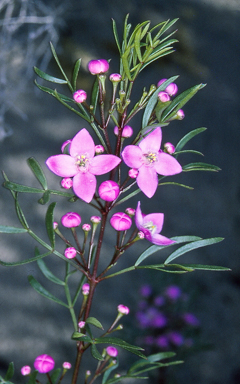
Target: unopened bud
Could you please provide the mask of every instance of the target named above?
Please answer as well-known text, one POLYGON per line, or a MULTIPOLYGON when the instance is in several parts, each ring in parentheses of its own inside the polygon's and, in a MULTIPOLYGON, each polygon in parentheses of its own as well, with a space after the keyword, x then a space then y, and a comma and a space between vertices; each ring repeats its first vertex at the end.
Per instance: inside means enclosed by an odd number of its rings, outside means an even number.
POLYGON ((100 186, 99 187, 99 194, 100 198, 106 201, 110 201, 110 202, 114 200, 118 197, 120 189, 118 184, 115 181, 109 180, 102 182, 100 186))
POLYGON ((137 234, 137 236, 140 240, 145 238, 145 236, 143 232, 141 231, 140 230, 137 234))
POLYGON ((85 327, 85 321, 81 321, 78 323, 78 327, 81 329, 85 327))
POLYGON ((23 366, 21 369, 21 374, 24 376, 26 376, 30 374, 31 372, 31 367, 26 365, 27 366, 23 366))
POLYGON ((118 212, 113 215, 110 220, 110 223, 115 230, 120 231, 124 231, 130 229, 132 222, 131 218, 126 214, 122 212, 118 212))
POLYGON ((107 347, 106 350, 107 354, 111 357, 116 357, 118 355, 118 351, 115 347, 111 346, 107 347))
POLYGON ((70 189, 72 187, 73 183, 73 182, 72 178, 66 177, 67 178, 63 178, 61 181, 61 186, 66 189, 70 189))
POLYGON ((53 228, 55 231, 58 227, 58 223, 57 222, 53 222, 53 228))
POLYGON ((117 73, 114 73, 110 75, 109 77, 110 81, 113 81, 111 82, 117 83, 121 81, 122 77, 121 75, 117 73))
POLYGON ((178 88, 176 84, 174 83, 170 83, 165 89, 165 91, 170 95, 168 96, 173 96, 178 92, 178 88))
POLYGON ((82 228, 84 232, 89 232, 91 229, 91 225, 87 223, 85 224, 84 225, 83 223, 82 228))
POLYGON ((96 145, 95 148, 95 154, 102 154, 104 151, 104 147, 101 145, 96 145))
POLYGON ((77 254, 77 250, 73 247, 69 247, 67 248, 66 248, 64 252, 64 256, 69 259, 75 258, 77 254))
POLYGON ((170 101, 170 97, 168 93, 163 91, 162 91, 158 93, 158 97, 161 102, 164 103, 170 101))
POLYGON ((90 219, 91 222, 95 224, 99 224, 101 221, 101 217, 99 216, 92 216, 90 219))
POLYGON ((133 217, 135 214, 135 209, 129 207, 129 209, 128 207, 125 211, 125 213, 131 217, 133 217))
POLYGON ((88 68, 91 74, 95 75, 107 72, 109 68, 109 63, 105 59, 102 59, 98 60, 91 60, 88 64, 88 68))
POLYGON ((81 218, 79 214, 75 212, 67 212, 61 219, 62 225, 68 228, 78 227, 79 226, 81 222, 81 218))
POLYGON ((87 98, 87 93, 83 90, 77 90, 73 95, 74 102, 75 100, 78 103, 83 103, 87 98))
POLYGON ((119 306, 118 304, 118 312, 124 315, 128 315, 130 311, 128 307, 124 305, 120 304, 119 306))
POLYGON ((138 170, 136 169, 130 169, 128 172, 128 176, 131 178, 136 178, 138 175, 138 170))
POLYGON ((83 295, 88 295, 90 290, 90 285, 87 283, 85 283, 84 285, 83 283, 82 290, 83 295))
POLYGON ((62 364, 63 368, 69 370, 67 369, 71 369, 72 366, 71 363, 67 362, 65 362, 62 364))
POLYGON ((37 357, 34 362, 34 368, 40 372, 38 373, 47 373, 53 369, 55 365, 55 363, 54 359, 50 356, 46 354, 44 354, 37 357))
POLYGON ((158 87, 166 81, 168 80, 165 78, 164 78, 162 79, 157 83, 157 87, 158 87))
POLYGON ((175 147, 172 143, 168 142, 164 144, 164 148, 167 153, 172 154, 175 152, 175 147))
POLYGON ((181 109, 179 109, 177 113, 177 118, 178 120, 182 120, 185 116, 185 114, 183 110, 181 109))

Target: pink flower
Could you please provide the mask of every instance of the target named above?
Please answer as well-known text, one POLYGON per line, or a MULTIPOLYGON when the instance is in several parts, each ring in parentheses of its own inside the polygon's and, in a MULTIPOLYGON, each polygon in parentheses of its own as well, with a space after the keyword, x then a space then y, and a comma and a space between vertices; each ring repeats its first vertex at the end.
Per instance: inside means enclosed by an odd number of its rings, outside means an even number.
POLYGON ((91 74, 95 75, 98 74, 107 72, 109 68, 109 62, 103 59, 99 59, 101 60, 91 60, 88 64, 88 68, 91 74))
POLYGON ((145 236, 145 238, 154 244, 159 245, 169 245, 176 242, 166 237, 159 234, 161 231, 163 226, 164 218, 164 214, 162 213, 154 213, 146 215, 142 214, 142 212, 140 206, 140 202, 138 202, 138 203, 135 216, 135 221, 137 228, 143 232, 145 236))
POLYGON ((24 376, 26 376, 30 374, 31 372, 31 367, 26 365, 27 366, 23 366, 21 369, 21 374, 24 376))
POLYGON ((110 223, 115 230, 120 231, 128 230, 131 226, 132 222, 131 218, 125 213, 121 212, 118 212, 113 215, 110 220, 110 223))
POLYGON ((160 127, 158 127, 140 142, 138 146, 132 145, 126 146, 123 151, 122 154, 123 159, 127 166, 131 168, 138 169, 139 172, 136 179, 138 186, 147 197, 151 198, 156 191, 158 184, 158 174, 165 176, 174 175, 179 173, 182 171, 182 167, 174 157, 160 150, 162 138, 162 132, 160 127))
POLYGON ((55 365, 55 363, 52 357, 46 354, 44 354, 37 357, 34 362, 34 368, 40 372, 41 373, 47 373, 53 369, 55 365))
POLYGON ((115 347, 111 346, 110 346, 106 348, 106 351, 108 355, 112 357, 116 357, 118 355, 118 351, 115 347))
POLYGON ((130 311, 128 307, 124 305, 120 304, 119 306, 118 304, 118 312, 124 315, 128 315, 130 311))
POLYGON ((50 170, 57 175, 63 177, 73 177, 73 191, 77 196, 88 203, 92 200, 94 194, 96 189, 96 179, 95 175, 101 175, 110 171, 120 163, 121 159, 114 155, 101 155, 95 156, 95 147, 94 142, 88 131, 84 128, 78 132, 71 142, 69 150, 70 155, 64 154, 53 156, 47 159, 46 163, 50 170))
POLYGON ((114 200, 118 197, 120 189, 118 184, 115 181, 109 180, 102 182, 101 185, 99 187, 99 194, 100 198, 106 201, 110 201, 110 202, 114 200))
POLYGON ((65 249, 64 256, 69 259, 75 258, 77 254, 77 252, 75 248, 73 247, 69 247, 65 249))
POLYGON ((83 90, 76 90, 78 91, 74 92, 73 97, 74 100, 78 103, 83 103, 87 98, 87 93, 83 90))
POLYGON ((81 221, 81 217, 78 213, 74 212, 69 212, 62 216, 61 221, 63 226, 69 228, 78 227, 80 225, 81 221))

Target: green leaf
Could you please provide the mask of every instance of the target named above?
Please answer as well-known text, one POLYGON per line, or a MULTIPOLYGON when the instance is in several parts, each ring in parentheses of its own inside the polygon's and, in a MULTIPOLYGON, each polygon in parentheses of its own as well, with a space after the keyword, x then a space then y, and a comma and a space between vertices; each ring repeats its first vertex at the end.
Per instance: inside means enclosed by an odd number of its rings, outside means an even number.
POLYGON ((123 67, 127 77, 129 81, 132 81, 132 79, 131 75, 128 61, 129 61, 128 57, 131 51, 131 50, 129 47, 124 53, 121 58, 122 58, 123 67))
POLYGON ((193 190, 195 188, 186 185, 174 182, 165 182, 157 184, 160 185, 174 185, 186 188, 187 189, 193 190))
POLYGON ((121 50, 120 45, 118 34, 115 20, 113 18, 112 20, 113 28, 113 32, 116 43, 119 51, 120 55, 122 54, 121 50))
POLYGON ((167 358, 170 358, 176 355, 176 353, 172 352, 162 352, 154 354, 153 354, 147 357, 147 359, 141 359, 136 362, 129 368, 128 373, 132 373, 136 371, 140 368, 147 365, 155 363, 167 358))
POLYGON ((56 52, 54 47, 52 43, 50 41, 50 47, 55 60, 66 81, 68 85, 72 92, 73 90, 70 83, 69 82, 68 78, 61 65, 56 52))
POLYGON ((99 84, 98 79, 96 76, 95 83, 94 81, 91 97, 91 104, 93 107, 93 114, 95 114, 96 109, 98 100, 99 90, 99 84))
MULTIPOLYGON (((52 89, 41 85, 37 83, 36 79, 35 81, 34 81, 36 85, 40 90, 44 91, 44 92, 49 94, 56 98, 55 92, 56 91, 52 89)), ((58 93, 58 94, 61 99, 62 100, 67 102, 71 102, 74 103, 74 100, 62 94, 58 93)))
POLYGON ((180 256, 195 249, 214 244, 219 242, 223 240, 223 238, 219 237, 215 237, 217 238, 213 238, 205 239, 201 240, 192 242, 191 243, 186 245, 179 248, 175 251, 165 260, 164 264, 167 264, 174 260, 180 256))
POLYGON ((37 75, 45 80, 55 83, 62 84, 66 84, 69 83, 65 80, 57 78, 47 74, 36 67, 34 67, 34 70, 37 75))
POLYGON ((45 257, 51 254, 53 252, 49 251, 51 252, 48 252, 44 254, 39 255, 29 259, 24 259, 26 260, 11 263, 5 262, 0 260, 0 264, 4 266, 16 266, 31 263, 29 262, 33 262, 45 257))
POLYGON ((211 265, 192 264, 184 264, 182 265, 183 267, 192 268, 194 270, 200 270, 217 271, 231 271, 231 269, 226 267, 211 265))
POLYGON ((196 128, 198 129, 193 130, 184 136, 177 144, 175 150, 177 152, 181 151, 181 150, 186 144, 189 141, 194 137, 202 132, 203 132, 208 128, 202 127, 200 128, 196 128))
POLYGON ((77 60, 74 67, 72 79, 73 90, 74 92, 78 89, 76 88, 77 86, 77 79, 81 64, 81 58, 77 60))
POLYGON ((93 343, 93 340, 87 335, 80 332, 74 332, 72 336, 72 339, 80 341, 83 341, 89 343, 93 343))
POLYGON ((95 340, 95 344, 111 344, 116 345, 125 349, 134 354, 138 355, 139 357, 146 358, 141 352, 138 351, 143 350, 145 350, 144 349, 140 347, 134 346, 128 343, 121 339, 112 337, 103 337, 101 338, 96 338, 95 340))
POLYGON ((50 199, 51 193, 48 189, 47 191, 45 191, 43 195, 38 201, 39 204, 44 205, 48 203, 50 199))
POLYGON ((188 242, 191 242, 202 239, 200 237, 192 236, 180 236, 176 237, 173 237, 170 239, 175 241, 175 243, 169 245, 161 246, 153 245, 151 246, 141 254, 137 260, 134 265, 137 266, 141 264, 144 260, 153 254, 161 250, 177 244, 188 242))
POLYGON ((8 367, 7 372, 4 378, 4 380, 8 381, 9 380, 13 377, 14 373, 14 363, 12 362, 11 361, 8 367))
POLYGON ((32 171, 39 182, 42 186, 44 190, 47 190, 47 181, 42 169, 40 165, 37 161, 37 160, 32 157, 27 159, 27 162, 32 171))
POLYGON ((30 187, 23 185, 15 183, 13 183, 9 181, 5 181, 3 184, 4 187, 11 190, 16 192, 27 193, 41 193, 46 192, 42 189, 30 187))
MULTIPOLYGON (((60 375, 62 371, 62 369, 60 368, 58 368, 54 370, 50 377, 51 377, 51 384, 56 384, 60 375)), ((49 380, 47 383, 48 384, 50 384, 49 380)))
POLYGON ((199 84, 197 85, 192 87, 182 93, 175 98, 171 103, 165 110, 162 115, 162 121, 168 120, 176 114, 178 110, 182 108, 198 91, 203 88, 206 84, 199 84))
MULTIPOLYGON (((44 261, 42 259, 38 259, 37 262, 39 268, 45 277, 49 280, 56 284, 64 286, 65 285, 64 281, 61 280, 54 275, 49 269, 46 265, 44 261)), ((37 254, 39 254, 38 251, 37 254)))
POLYGON ((10 192, 14 193, 15 205, 16 213, 19 220, 22 225, 25 229, 29 229, 29 227, 27 221, 23 212, 19 204, 18 199, 18 193, 16 192, 12 192, 12 191, 10 192))
POLYGON ((56 206, 56 202, 54 202, 50 204, 47 211, 45 220, 47 232, 52 248, 54 249, 55 245, 55 233, 53 225, 54 219, 54 215, 53 217, 55 206, 56 206))
POLYGON ((31 372, 29 380, 27 383, 28 384, 36 384, 36 379, 39 372, 37 371, 33 371, 35 372, 31 372))
POLYGON ((106 370, 103 376, 102 380, 102 384, 106 384, 108 378, 112 372, 112 371, 116 370, 119 365, 118 359, 117 358, 113 359, 117 362, 114 365, 110 366, 110 368, 106 370))
POLYGON ((94 326, 103 330, 104 329, 101 323, 96 318, 92 317, 88 317, 86 321, 87 324, 95 325, 94 326))
POLYGON ((28 280, 30 284, 34 289, 35 290, 40 294, 46 298, 55 302, 67 308, 69 306, 62 301, 53 295, 42 286, 32 275, 29 275, 28 278, 28 280))
POLYGON ((209 164, 200 162, 195 162, 197 163, 190 163, 182 167, 183 171, 187 172, 190 171, 213 171, 218 172, 216 171, 222 170, 220 168, 214 165, 209 164))
POLYGON ((94 358, 100 361, 103 361, 104 359, 97 349, 96 345, 92 344, 91 347, 91 353, 94 358))
POLYGON ((134 44, 137 55, 140 62, 142 62, 142 58, 140 46, 142 30, 143 29, 139 28, 136 33, 135 35, 134 44))
POLYGON ((18 233, 24 233, 28 232, 27 229, 23 228, 19 228, 8 226, 1 226, 0 224, 0 233, 11 233, 9 234, 18 233))

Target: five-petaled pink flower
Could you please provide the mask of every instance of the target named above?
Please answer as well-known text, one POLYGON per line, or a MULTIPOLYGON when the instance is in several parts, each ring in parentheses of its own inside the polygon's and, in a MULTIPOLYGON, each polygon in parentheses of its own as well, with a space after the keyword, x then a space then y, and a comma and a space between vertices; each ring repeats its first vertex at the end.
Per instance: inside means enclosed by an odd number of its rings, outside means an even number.
POLYGON ((154 213, 146 215, 142 213, 140 206, 140 202, 138 202, 138 203, 135 215, 135 222, 138 229, 144 233, 146 239, 153 243, 153 244, 160 245, 169 245, 174 243, 176 242, 166 237, 159 234, 161 231, 163 226, 164 218, 164 214, 162 213, 154 213))
POLYGON ((138 174, 136 180, 139 187, 146 196, 150 198, 153 196, 156 191, 158 184, 158 174, 165 176, 174 175, 179 173, 182 171, 182 167, 175 158, 161 150, 160 149, 162 138, 162 132, 160 127, 158 127, 153 131, 137 145, 130 145, 125 147, 122 153, 123 159, 127 166, 138 170, 138 174))
POLYGON ((93 139, 85 128, 84 128, 78 132, 72 140, 69 149, 70 155, 64 154, 53 156, 47 159, 46 163, 50 170, 57 175, 63 177, 73 177, 73 191, 77 196, 88 203, 91 201, 95 192, 97 183, 95 175, 102 175, 112 170, 121 162, 120 158, 114 155, 99 155, 95 156, 95 145, 93 139))

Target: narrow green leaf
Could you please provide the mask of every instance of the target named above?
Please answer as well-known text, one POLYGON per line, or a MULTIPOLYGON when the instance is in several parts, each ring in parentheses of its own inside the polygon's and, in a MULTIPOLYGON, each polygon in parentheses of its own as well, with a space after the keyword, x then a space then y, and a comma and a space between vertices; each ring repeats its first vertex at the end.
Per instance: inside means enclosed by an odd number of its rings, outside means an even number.
POLYGON ((23 212, 18 201, 18 193, 16 192, 11 192, 15 194, 15 207, 17 216, 20 222, 25 229, 29 229, 29 227, 27 221, 23 212))
MULTIPOLYGON (((56 384, 60 375, 62 371, 62 369, 60 368, 58 368, 54 370, 50 377, 51 377, 51 384, 56 384)), ((48 384, 50 384, 49 380, 47 383, 48 384)))
POLYGON ((137 266, 141 264, 144 260, 153 254, 163 249, 165 249, 169 247, 174 245, 183 243, 187 242, 191 242, 196 241, 201 239, 200 237, 192 236, 176 236, 178 237, 173 237, 170 239, 175 241, 175 243, 169 245, 161 246, 153 245, 151 246, 141 254, 137 260, 134 265, 137 266))
POLYGON ((96 318, 92 317, 88 317, 86 321, 87 324, 95 325, 94 326, 103 330, 104 329, 101 323, 96 318))
MULTIPOLYGON (((86 114, 84 110, 84 114, 81 113, 77 110, 69 105, 65 100, 66 99, 61 97, 63 96, 56 91, 58 90, 54 90, 53 95, 58 101, 70 110, 75 113, 81 117, 89 123, 91 121, 87 114, 86 114)), ((78 107, 82 110, 84 109, 81 104, 78 104, 78 107)))
POLYGON ((178 156, 179 154, 183 154, 190 153, 199 155, 204 156, 203 153, 200 152, 195 150, 185 150, 176 152, 174 152, 174 156, 178 156))
POLYGON ((25 186, 20 184, 14 183, 7 181, 6 180, 3 184, 4 187, 8 189, 12 190, 16 192, 29 193, 42 193, 45 191, 42 189, 25 186))
POLYGON ((37 376, 39 373, 38 371, 33 371, 35 372, 31 372, 29 379, 27 383, 28 384, 36 384, 36 380, 37 376))
POLYGON ((47 190, 47 180, 40 165, 35 158, 32 157, 27 159, 27 162, 30 168, 39 182, 42 186, 44 190, 47 190))
POLYGON ((7 372, 4 378, 4 380, 8 381, 9 380, 13 377, 14 373, 14 363, 12 362, 11 361, 8 367, 7 372))
POLYGON ((51 194, 49 190, 45 191, 43 195, 38 201, 39 204, 44 205, 48 203, 50 199, 51 194))
POLYGON ((56 202, 54 202, 50 204, 47 211, 45 220, 47 232, 52 248, 54 249, 55 245, 55 232, 53 227, 54 217, 53 215, 56 204, 56 202))
MULTIPOLYGON (((56 97, 55 92, 56 91, 52 89, 41 85, 37 83, 36 79, 34 82, 38 88, 46 93, 47 93, 55 97, 56 97)), ((62 94, 58 93, 58 94, 61 99, 62 100, 67 102, 71 102, 74 103, 74 100, 62 94)))
POLYGON ((130 53, 130 48, 128 48, 124 53, 121 58, 122 58, 123 67, 127 77, 129 81, 132 81, 132 79, 131 75, 128 61, 129 61, 128 57, 130 53))
POLYGON ((67 81, 62 79, 57 78, 47 74, 36 67, 34 67, 34 70, 37 75, 45 80, 55 83, 62 84, 67 84, 67 81))
POLYGON ((29 275, 28 278, 28 280, 30 284, 33 288, 35 290, 40 294, 46 298, 55 302, 67 308, 69 306, 62 301, 53 295, 42 286, 32 275, 29 275))
POLYGON ((73 74, 72 79, 73 92, 75 92, 77 89, 77 80, 81 64, 81 58, 77 60, 74 66, 73 74))
POLYGON ((95 344, 111 344, 116 345, 125 349, 132 353, 133 353, 143 358, 147 358, 140 352, 138 351, 143 350, 145 350, 144 349, 140 347, 134 346, 126 342, 121 339, 112 337, 104 337, 102 338, 96 338, 95 340, 95 344))
POLYGON ((183 264, 182 266, 189 268, 192 268, 194 270, 200 270, 217 271, 231 271, 231 269, 226 267, 211 265, 192 264, 183 264))
POLYGON ((181 151, 181 150, 186 144, 189 141, 194 137, 202 132, 203 132, 208 128, 202 127, 200 128, 196 128, 198 129, 193 130, 184 136, 177 144, 175 150, 177 152, 181 151))
POLYGON ((151 59, 149 56, 149 60, 144 64, 142 66, 139 72, 140 72, 149 65, 153 62, 161 58, 162 57, 163 57, 172 53, 176 50, 171 47, 167 47, 169 48, 166 48, 158 53, 155 53, 157 54, 151 56, 151 59))
POLYGON ((0 264, 4 266, 16 266, 31 263, 29 262, 33 262, 37 260, 45 257, 51 254, 53 252, 49 252, 42 254, 38 256, 36 256, 32 258, 23 260, 24 261, 15 262, 11 263, 5 262, 4 261, 0 260, 0 264))
POLYGON ((56 284, 64 286, 65 285, 64 281, 61 280, 54 275, 49 269, 46 265, 44 261, 42 259, 38 259, 37 262, 39 268, 45 277, 49 280, 56 284))
POLYGON ((140 62, 142 62, 142 58, 140 46, 142 30, 143 29, 139 28, 135 35, 134 44, 137 55, 140 62))
POLYGON ((72 336, 72 339, 76 340, 83 341, 90 343, 93 343, 93 341, 88 335, 78 332, 74 332, 72 336))
POLYGON ((122 54, 121 50, 120 45, 118 34, 115 20, 113 18, 112 20, 113 28, 113 32, 116 43, 117 46, 119 51, 120 55, 122 54))
POLYGON ((160 185, 166 185, 171 184, 169 185, 174 185, 186 188, 187 189, 193 190, 195 188, 186 185, 174 182, 164 182, 162 183, 157 184, 160 185))
POLYGON ((91 347, 91 353, 94 358, 100 361, 103 361, 104 359, 97 349, 96 345, 94 344, 92 344, 91 347))
POLYGON ((23 228, 20 228, 8 226, 1 226, 0 224, 0 233, 7 233, 11 234, 16 233, 24 233, 28 232, 27 229, 23 228))
MULTIPOLYGON (((171 21, 169 20, 166 21, 163 26, 160 30, 156 35, 155 38, 159 38, 161 36, 172 26, 178 21, 178 18, 172 20, 171 21)), ((155 26, 151 31, 155 29, 157 27, 155 26)), ((161 26, 161 23, 160 24, 161 26)))
POLYGON ((65 72, 62 67, 59 60, 56 52, 54 47, 52 43, 50 41, 50 47, 55 60, 66 81, 71 90, 72 91, 73 91, 72 87, 65 72))
POLYGON ((198 171, 196 170, 203 171, 213 171, 218 172, 216 171, 222 170, 220 168, 214 165, 209 164, 200 162, 195 162, 197 163, 190 163, 182 167, 183 171, 187 172, 190 171, 198 171))
POLYGON ((103 376, 102 380, 102 384, 106 384, 108 378, 113 371, 116 370, 119 365, 118 359, 117 358, 113 359, 117 362, 114 365, 110 366, 110 368, 106 370, 103 376))
POLYGON ((147 357, 147 359, 141 359, 136 362, 129 368, 128 373, 128 374, 134 372, 141 367, 154 363, 155 363, 167 358, 170 358, 176 355, 176 353, 172 352, 162 352, 154 354, 153 354, 147 357))
POLYGON ((151 58, 156 56, 157 53, 160 53, 164 51, 165 49, 166 48, 175 43, 179 41, 175 39, 169 39, 171 40, 167 40, 163 42, 155 48, 153 50, 150 56, 149 57, 150 60, 151 58))
POLYGON ((204 240, 195 241, 191 243, 186 245, 179 248, 175 251, 165 260, 164 264, 167 264, 174 260, 180 256, 195 249, 214 244, 219 242, 223 240, 223 238, 219 237, 215 237, 217 238, 202 239, 204 240))

